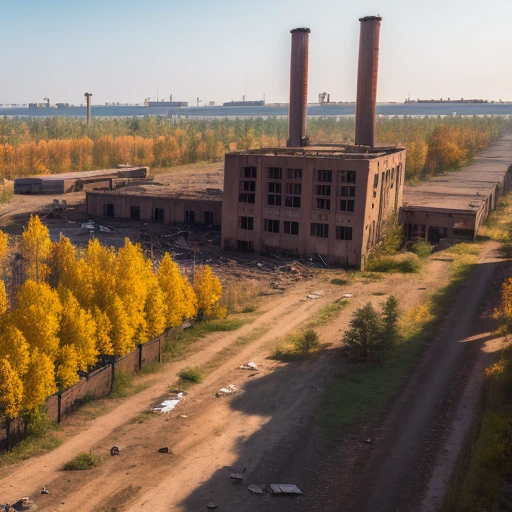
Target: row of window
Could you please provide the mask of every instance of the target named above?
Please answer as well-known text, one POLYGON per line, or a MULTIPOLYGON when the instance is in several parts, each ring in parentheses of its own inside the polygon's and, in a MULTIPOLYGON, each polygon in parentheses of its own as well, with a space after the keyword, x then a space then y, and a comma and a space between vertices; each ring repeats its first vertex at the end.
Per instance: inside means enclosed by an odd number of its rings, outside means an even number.
MULTIPOLYGON (((356 171, 337 171, 338 183, 356 183, 356 171)), ((317 170, 316 181, 322 183, 333 183, 333 170, 317 170)), ((240 174, 240 178, 245 179, 256 179, 257 175, 257 168, 253 166, 242 167, 240 174)), ((273 180, 283 180, 283 169, 279 167, 269 167, 267 170, 267 178, 273 180)), ((297 169, 287 168, 287 179, 290 181, 302 181, 302 169, 297 169)))
MULTIPOLYGON (((328 238, 329 234, 329 225, 321 223, 310 223, 310 236, 322 238, 328 238)), ((271 233, 280 233, 281 221, 274 219, 264 219, 263 231, 271 233)), ((336 226, 336 239, 341 240, 352 240, 352 227, 346 226, 336 226)), ((283 234, 299 235, 299 222, 291 221, 283 221, 283 234)), ((238 225, 240 229, 248 230, 252 231, 254 228, 254 217, 239 216, 238 221, 238 225)))
MULTIPOLYGON (((152 212, 152 220, 156 222, 164 222, 164 218, 165 212, 163 208, 154 208, 152 212)), ((115 205, 111 203, 103 203, 103 215, 107 217, 115 217, 115 205)), ((191 210, 186 210, 184 216, 184 222, 187 224, 195 224, 195 211, 191 210)), ((130 220, 141 220, 140 215, 140 207, 133 205, 130 208, 130 220)), ((212 211, 204 211, 204 223, 207 225, 212 225, 214 219, 212 211)))

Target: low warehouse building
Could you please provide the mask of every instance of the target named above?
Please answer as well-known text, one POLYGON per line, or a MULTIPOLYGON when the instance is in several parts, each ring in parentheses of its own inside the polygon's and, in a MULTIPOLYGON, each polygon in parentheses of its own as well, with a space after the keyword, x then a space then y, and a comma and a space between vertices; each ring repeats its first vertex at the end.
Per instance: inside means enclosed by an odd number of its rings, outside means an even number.
POLYGON ((81 190, 92 185, 96 186, 111 187, 112 181, 119 178, 134 179, 141 179, 149 177, 150 172, 150 168, 146 166, 123 167, 121 168, 78 172, 74 172, 19 178, 14 180, 14 194, 62 194, 81 190))
POLYGON ((222 214, 222 189, 210 189, 184 192, 180 193, 173 191, 170 187, 157 185, 145 184, 137 186, 128 187, 113 191, 94 191, 86 192, 86 210, 89 215, 144 221, 160 222, 166 224, 180 223, 191 224, 202 224, 209 226, 220 227, 222 214))
POLYGON ((471 240, 475 238, 480 227, 492 210, 496 208, 499 198, 509 192, 512 184, 512 134, 508 134, 488 148, 469 166, 459 171, 450 172, 418 186, 406 186, 404 190, 404 201, 400 213, 400 219, 404 226, 404 233, 407 239, 420 238, 435 244, 444 238, 458 238, 471 240))

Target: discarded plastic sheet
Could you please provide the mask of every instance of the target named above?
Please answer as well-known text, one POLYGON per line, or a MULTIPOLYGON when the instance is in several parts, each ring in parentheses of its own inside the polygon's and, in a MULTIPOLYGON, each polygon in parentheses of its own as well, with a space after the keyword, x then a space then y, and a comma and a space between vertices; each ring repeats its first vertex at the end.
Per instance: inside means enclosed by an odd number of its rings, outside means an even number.
POLYGON ((94 230, 94 223, 92 222, 88 222, 86 223, 82 223, 81 226, 82 229, 93 230, 94 230))
POLYGON ((232 394, 237 392, 237 388, 236 385, 232 384, 229 385, 220 389, 216 394, 217 398, 218 397, 228 394, 232 394))
POLYGON ((248 486, 248 490, 249 490, 254 493, 259 494, 263 494, 264 492, 262 488, 262 487, 259 486, 254 484, 252 484, 248 486))
POLYGON ((342 298, 352 298, 353 296, 354 295, 350 294, 347 293, 343 295, 342 298))
POLYGON ((101 225, 99 225, 99 228, 100 232, 111 232, 111 231, 108 227, 101 225))
POLYGON ((151 410, 164 413, 167 413, 171 411, 184 399, 185 393, 183 392, 178 392, 173 399, 164 400, 160 405, 151 409, 151 410))
POLYGON ((318 299, 322 297, 322 295, 319 295, 314 293, 312 294, 308 294, 307 297, 309 299, 318 299))
POLYGON ((272 493, 275 494, 295 495, 299 495, 304 494, 297 487, 296 485, 292 484, 269 484, 272 493))
POLYGON ((257 370, 257 364, 254 362, 249 362, 239 366, 239 369, 252 370, 257 370))

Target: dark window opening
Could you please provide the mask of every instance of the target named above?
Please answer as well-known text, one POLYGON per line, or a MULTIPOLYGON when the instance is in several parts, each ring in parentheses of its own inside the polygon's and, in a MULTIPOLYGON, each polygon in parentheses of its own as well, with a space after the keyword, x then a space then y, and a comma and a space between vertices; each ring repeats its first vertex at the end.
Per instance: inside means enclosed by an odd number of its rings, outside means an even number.
POLYGON ((130 211, 130 219, 133 220, 140 220, 140 207, 138 206, 131 206, 130 211))
POLYGON ((354 212, 354 207, 355 201, 353 200, 347 200, 344 199, 340 200, 340 211, 354 212))
POLYGON ((317 185, 316 188, 316 193, 317 195, 328 196, 330 197, 331 195, 331 186, 329 185, 317 185))
POLYGON ((287 207, 300 208, 301 206, 301 197, 299 196, 286 196, 285 199, 285 206, 287 207))
POLYGON ((185 211, 185 223, 188 224, 194 224, 195 222, 195 212, 191 210, 192 211, 187 211, 189 210, 185 211))
POLYGON ((157 222, 163 222, 164 220, 164 209, 160 208, 154 208, 153 215, 153 220, 157 222))
POLYGON ((315 237, 324 238, 328 238, 329 224, 311 223, 310 230, 310 235, 315 237))
POLYGON ((279 220, 269 219, 264 219, 264 231, 274 233, 279 233, 280 231, 280 222, 279 220))
POLYGON ((103 215, 107 217, 114 217, 114 204, 108 203, 103 205, 103 215))
POLYGON ((267 204, 271 206, 281 206, 281 195, 277 195, 269 194, 267 197, 267 204))
POLYGON ((344 226, 336 226, 336 239, 341 240, 352 240, 352 227, 344 226))
POLYGON ((355 197, 355 194, 356 188, 352 186, 341 186, 339 190, 339 195, 343 197, 355 197))
POLYGON ((298 222, 290 221, 284 221, 283 230, 285 234, 295 235, 299 235, 299 224, 298 222))
POLYGON ((255 191, 256 183, 255 181, 240 181, 239 186, 239 190, 244 191, 249 191, 253 192, 255 191))
POLYGON ((271 193, 275 193, 280 194, 281 192, 281 183, 269 182, 268 185, 268 192, 271 193))
POLYGON ((245 203, 249 203, 254 204, 255 202, 255 194, 253 193, 240 193, 239 196, 239 202, 245 203))
POLYGON ((256 167, 252 166, 248 166, 246 167, 242 167, 240 175, 243 179, 244 178, 256 179, 257 174, 256 167))
POLYGON ((331 208, 331 203, 330 199, 317 198, 316 201, 316 208, 319 209, 326 210, 330 210, 331 208))
POLYGON ((249 230, 253 230, 254 223, 254 219, 253 217, 239 216, 238 221, 239 219, 238 226, 240 229, 249 230))
POLYGON ((271 179, 281 180, 282 178, 282 168, 279 168, 272 167, 268 168, 268 178, 271 179))
POLYGON ((319 170, 318 173, 318 182, 329 183, 333 182, 332 181, 332 171, 330 170, 319 170))
POLYGON ((287 183, 286 186, 286 193, 289 194, 297 195, 301 195, 301 184, 299 183, 287 183))
POLYGON ((302 169, 293 169, 289 168, 287 174, 288 180, 296 180, 298 181, 302 179, 302 169))
POLYGON ((237 245, 237 249, 242 252, 250 252, 250 253, 254 252, 254 246, 252 241, 246 241, 238 240, 237 245))
POLYGON ((356 183, 356 171, 338 171, 338 181, 341 183, 356 183))
POLYGON ((204 214, 204 224, 207 225, 213 225, 214 219, 214 215, 212 211, 205 211, 204 214))
POLYGON ((373 185, 375 189, 378 186, 379 178, 378 172, 374 177, 374 185, 373 185))

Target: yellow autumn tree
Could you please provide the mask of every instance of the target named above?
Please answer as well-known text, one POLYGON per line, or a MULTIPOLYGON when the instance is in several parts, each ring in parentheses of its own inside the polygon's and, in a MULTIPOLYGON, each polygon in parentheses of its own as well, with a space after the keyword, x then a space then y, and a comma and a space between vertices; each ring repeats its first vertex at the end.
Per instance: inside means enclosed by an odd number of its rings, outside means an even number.
POLYGON ((4 281, 0 279, 0 315, 1 315, 5 314, 9 306, 9 302, 6 290, 4 281))
POLYGON ((32 351, 36 348, 54 360, 57 354, 59 346, 58 334, 62 311, 62 306, 57 291, 53 289, 46 283, 38 283, 28 279, 19 289, 17 295, 17 308, 13 313, 15 324, 22 332, 32 351))
POLYGON ((164 294, 159 285, 158 280, 152 273, 148 275, 148 281, 147 285, 148 289, 148 293, 145 306, 146 326, 147 339, 151 339, 161 334, 165 330, 166 324, 164 294))
POLYGON ((125 355, 132 351, 135 347, 134 337, 135 333, 122 300, 116 294, 113 300, 107 307, 106 312, 111 323, 110 337, 115 355, 125 355))
POLYGON ((96 323, 91 313, 80 306, 79 302, 70 291, 64 288, 59 289, 61 299, 62 309, 62 316, 58 335, 62 345, 69 345, 73 346, 76 353, 76 360, 79 369, 85 371, 97 362, 98 351, 96 345, 96 323))
MULTIPOLYGON (((108 303, 112 301, 116 288, 114 268, 115 270, 117 255, 112 247, 102 246, 97 239, 92 239, 88 244, 86 257, 88 266, 90 270, 89 277, 93 292, 93 304, 98 306, 100 309, 105 310, 108 303)), ((92 305, 89 306, 92 310, 92 305)))
POLYGON ((112 324, 110 321, 108 314, 96 307, 95 307, 93 315, 96 325, 96 348, 99 354, 108 355, 114 355, 114 349, 111 338, 112 324))
POLYGON ((198 311, 201 318, 207 318, 212 315, 215 305, 222 296, 222 286, 219 278, 214 275, 209 264, 195 268, 194 288, 197 298, 198 311))
POLYGON ((21 252, 23 257, 26 262, 26 272, 27 278, 39 282, 44 281, 49 274, 50 270, 48 263, 51 253, 52 245, 48 229, 41 221, 38 215, 32 215, 22 235, 21 246, 21 252))
POLYGON ((13 370, 20 376, 26 375, 30 358, 29 346, 22 332, 12 324, 11 318, 10 317, 0 322, 0 358, 8 360, 13 370))
POLYGON ((21 410, 23 395, 23 384, 18 374, 7 359, 0 359, 0 415, 12 419, 16 418, 19 414, 21 410))
POLYGON ((143 253, 140 244, 134 244, 126 237, 124 246, 118 250, 115 272, 116 292, 123 303, 128 316, 131 327, 134 332, 137 343, 143 343, 147 341, 145 334, 146 330, 146 321, 144 308, 148 292, 147 285, 148 276, 147 267, 143 253))
POLYGON ((79 377, 78 373, 79 367, 78 360, 79 358, 74 346, 71 344, 67 345, 64 345, 60 347, 56 362, 56 383, 59 390, 63 390, 79 381, 79 377))
POLYGON ((55 368, 53 363, 49 357, 44 353, 40 352, 37 347, 32 351, 28 370, 22 380, 24 392, 22 403, 22 409, 25 414, 31 416, 36 415, 44 404, 46 399, 57 391, 57 387, 55 381, 55 368))
POLYGON ((181 274, 178 264, 174 262, 168 253, 165 254, 161 261, 157 274, 159 284, 164 296, 165 315, 167 328, 181 325, 184 319, 195 317, 196 311, 196 299, 195 294, 186 277, 181 274))
POLYGON ((59 241, 52 243, 51 247, 50 262, 52 282, 56 287, 59 283, 70 289, 73 287, 74 277, 76 273, 76 253, 75 248, 68 237, 64 236, 61 232, 59 241))
POLYGON ((8 248, 9 238, 7 234, 0 230, 0 275, 4 276, 4 266, 8 251, 8 248))

